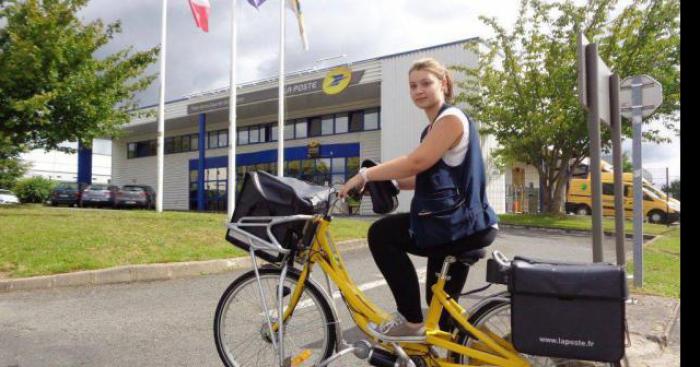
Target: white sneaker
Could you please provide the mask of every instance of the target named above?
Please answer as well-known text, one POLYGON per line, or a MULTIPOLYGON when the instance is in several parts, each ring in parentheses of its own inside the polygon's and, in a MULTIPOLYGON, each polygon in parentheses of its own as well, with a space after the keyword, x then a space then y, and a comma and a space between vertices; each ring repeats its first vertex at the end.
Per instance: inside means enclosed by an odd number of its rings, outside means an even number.
POLYGON ((396 312, 391 320, 383 323, 377 327, 377 332, 386 336, 395 337, 400 337, 425 336, 425 328, 421 326, 421 327, 416 328, 412 326, 408 325, 407 320, 400 313, 396 312))

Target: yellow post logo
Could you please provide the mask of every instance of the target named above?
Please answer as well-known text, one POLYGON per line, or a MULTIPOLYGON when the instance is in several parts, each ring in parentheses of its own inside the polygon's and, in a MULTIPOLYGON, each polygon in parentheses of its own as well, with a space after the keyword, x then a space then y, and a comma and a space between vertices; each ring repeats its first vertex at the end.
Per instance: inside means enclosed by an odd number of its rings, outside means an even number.
POLYGON ((335 68, 328 72, 323 82, 323 90, 326 94, 331 95, 339 94, 346 89, 349 84, 351 80, 351 69, 345 66, 341 66, 335 68))

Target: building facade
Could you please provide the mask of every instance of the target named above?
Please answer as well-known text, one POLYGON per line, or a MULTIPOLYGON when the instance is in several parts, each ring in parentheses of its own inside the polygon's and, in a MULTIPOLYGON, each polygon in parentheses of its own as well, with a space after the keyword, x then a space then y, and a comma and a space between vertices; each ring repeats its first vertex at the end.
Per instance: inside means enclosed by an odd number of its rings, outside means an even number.
MULTIPOLYGON (((42 149, 37 149, 20 155, 21 159, 30 166, 24 176, 27 177, 42 177, 53 180, 62 181, 77 182, 78 178, 79 157, 78 153, 68 153, 58 150, 46 151, 42 149)), ((104 184, 111 183, 112 165, 112 141, 105 139, 95 139, 92 144, 91 151, 91 164, 92 182, 104 184)), ((69 148, 77 151, 78 147, 78 143, 71 143, 67 142, 59 145, 64 148, 69 148)))
MULTIPOLYGON (((408 153, 418 145, 420 133, 427 123, 425 115, 410 100, 408 86, 408 71, 412 62, 423 57, 434 57, 446 65, 477 65, 477 56, 464 48, 464 44, 480 40, 470 39, 448 44, 372 59, 332 68, 293 73, 286 77, 284 144, 284 174, 323 185, 340 186, 358 171, 360 162, 365 159, 384 161, 408 153)), ((263 170, 275 174, 277 170, 277 149, 280 132, 277 125, 277 79, 271 79, 237 86, 237 133, 234 138, 228 135, 228 91, 215 91, 166 103, 165 112, 164 178, 163 207, 170 210, 192 210, 225 211, 229 192, 228 173, 228 144, 236 143, 237 185, 239 190, 245 171, 263 170)), ((152 117, 147 119, 135 119, 125 127, 122 137, 113 141, 112 176, 114 184, 145 184, 157 187, 157 120, 152 117)), ((505 212, 505 174, 496 170, 490 162, 490 152, 497 144, 492 137, 482 136, 482 148, 487 165, 489 199, 497 212, 505 212)), ((399 211, 408 211, 411 195, 401 192, 399 211)), ((366 198, 361 207, 362 213, 372 213, 366 198)), ((144 111, 156 109, 148 106, 144 111)))

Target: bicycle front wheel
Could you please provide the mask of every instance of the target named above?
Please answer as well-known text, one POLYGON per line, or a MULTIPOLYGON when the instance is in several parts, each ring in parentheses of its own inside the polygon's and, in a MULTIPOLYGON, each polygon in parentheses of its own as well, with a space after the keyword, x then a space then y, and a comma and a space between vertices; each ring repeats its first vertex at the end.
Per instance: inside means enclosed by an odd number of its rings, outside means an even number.
MULTIPOLYGON (((278 341, 278 333, 270 333, 265 312, 260 297, 259 287, 253 270, 240 276, 226 289, 217 306, 214 322, 214 337, 219 355, 226 366, 234 367, 263 366, 267 367, 279 365, 279 359, 272 340, 278 341)), ((336 339, 335 325, 336 321, 330 307, 319 288, 313 283, 307 282, 293 314, 284 324, 284 349, 286 365, 305 366, 312 366, 329 357, 334 350, 336 339)), ((275 323, 279 319, 277 307, 277 292, 282 270, 266 268, 259 269, 260 279, 271 322, 275 323)), ((283 303, 286 309, 293 290, 299 278, 298 271, 290 269, 283 282, 285 289, 283 303)))
MULTIPOLYGON (((511 303, 503 300, 494 300, 477 309, 470 318, 469 322, 477 328, 481 330, 487 330, 510 342, 511 342, 511 303)), ((533 367, 614 367, 619 366, 619 363, 613 363, 577 360, 549 357, 533 356, 521 354, 530 364, 533 367)), ((477 340, 472 338, 466 333, 461 333, 460 344, 473 348, 480 349, 478 344, 482 344, 477 340)), ((473 364, 477 361, 469 361, 468 357, 463 355, 459 355, 458 361, 463 364, 473 364)))

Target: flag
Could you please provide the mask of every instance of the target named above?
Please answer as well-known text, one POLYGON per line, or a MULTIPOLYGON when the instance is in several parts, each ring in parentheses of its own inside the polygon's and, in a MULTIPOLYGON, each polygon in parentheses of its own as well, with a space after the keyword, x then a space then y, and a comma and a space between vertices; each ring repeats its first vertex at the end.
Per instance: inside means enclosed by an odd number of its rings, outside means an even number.
POLYGON ((196 25, 197 27, 201 29, 205 32, 208 32, 208 20, 210 9, 210 5, 209 0, 188 0, 188 2, 192 11, 196 25))
POLYGON ((289 0, 289 4, 294 12, 297 18, 299 27, 300 35, 301 35, 305 51, 308 50, 308 40, 305 33, 303 16, 300 4, 300 0, 289 0))
POLYGON ((248 0, 248 1, 251 5, 257 9, 259 8, 259 6, 266 0, 248 0))
MULTIPOLYGON (((297 18, 300 33, 305 50, 308 50, 308 39, 307 39, 304 27, 303 16, 299 0, 285 0, 288 7, 293 11, 297 18)), ((248 0, 248 3, 257 9, 267 0, 248 0)))

